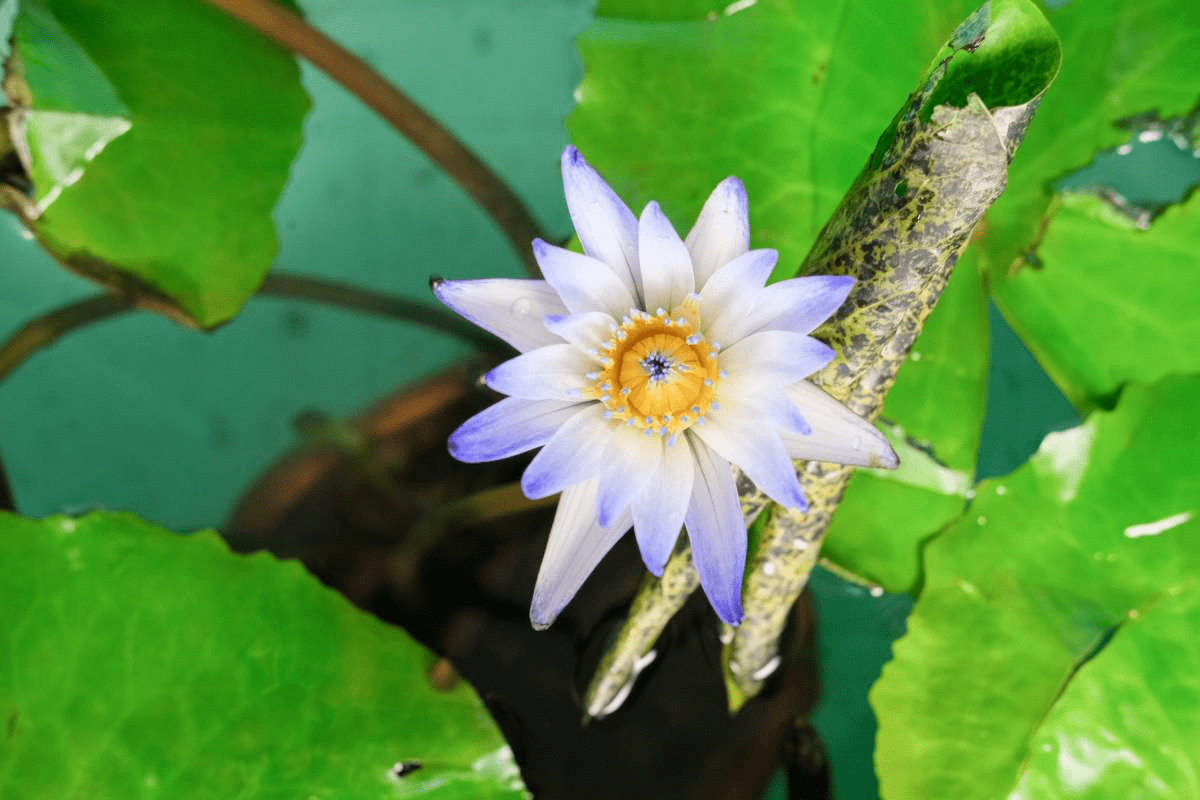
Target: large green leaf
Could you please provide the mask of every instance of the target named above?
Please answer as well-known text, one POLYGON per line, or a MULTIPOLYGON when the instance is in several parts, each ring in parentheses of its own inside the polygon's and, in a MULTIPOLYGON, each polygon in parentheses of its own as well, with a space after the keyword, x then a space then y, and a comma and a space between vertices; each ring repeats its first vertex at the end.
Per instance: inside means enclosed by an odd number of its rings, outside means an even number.
POLYGON ((478 699, 465 684, 450 692, 435 691, 424 674, 433 657, 402 633, 371 618, 319 584, 296 563, 281 562, 268 555, 236 556, 211 532, 179 537, 127 515, 100 514, 32 521, 0 513, 0 562, 10 566, 0 593, 0 716, 7 724, 0 742, 0 798, 117 799, 144 797, 276 798, 519 797, 523 795, 510 753, 478 699), (422 765, 403 777, 393 774, 396 764, 422 765))
POLYGON ((146 0, 102 5, 79 0, 22 0, 13 28, 14 65, 5 86, 25 134, 17 143, 34 189, 28 224, 57 259, 83 274, 145 296, 151 304, 206 328, 231 318, 258 285, 276 254, 276 236, 271 215, 301 141, 301 126, 309 105, 294 58, 211 6, 189 0, 146 0))
POLYGON ((1186 782, 1156 788, 1154 771, 1134 776, 1145 795, 1127 791, 1129 775, 1113 785, 1093 780, 1113 765, 1105 762, 1116 740, 1129 746, 1128 758, 1161 767, 1160 777, 1200 768, 1191 732, 1196 729, 1195 705, 1137 706, 1129 698, 1186 698, 1196 691, 1189 665, 1195 663, 1195 594, 1200 591, 1200 455, 1200 439, 1195 424, 1200 377, 1127 388, 1115 412, 1094 414, 1082 427, 1049 436, 1038 455, 1011 475, 982 483, 969 515, 926 547, 926 581, 905 635, 871 696, 880 724, 877 765, 884 795, 892 800, 1005 797, 1019 785, 1033 798, 1056 781, 1088 783, 1088 797, 1186 797, 1186 782), (1063 747, 1058 760, 1044 757, 1051 738, 1063 747), (1114 640, 1104 648, 1106 637, 1118 627, 1114 640))
POLYGON ((1038 250, 1038 268, 1023 268, 996 286, 996 299, 1051 376, 1077 404, 1085 406, 1115 391, 1126 381, 1152 381, 1167 374, 1200 371, 1200 349, 1193 345, 1200 336, 1200 318, 1195 303, 1200 294, 1200 271, 1196 268, 1200 245, 1200 196, 1166 211, 1145 231, 1118 214, 1106 201, 1093 195, 1067 194, 1056 206, 1038 250))
POLYGON ((776 248, 781 255, 776 277, 793 274, 885 130, 952 30, 979 3, 969 0, 900 8, 890 2, 814 3, 807 0, 762 0, 752 5, 673 0, 651 3, 601 2, 595 26, 578 39, 587 71, 568 127, 575 142, 633 208, 657 199, 679 228, 686 232, 712 186, 729 174, 741 177, 750 197, 752 246, 776 248), (861 58, 870 53, 871 68, 861 58))
POLYGON ((1071 208, 1055 211, 1054 182, 1089 164, 1099 150, 1120 144, 1129 134, 1115 123, 1131 116, 1153 111, 1164 117, 1178 116, 1195 108, 1199 92, 1195 77, 1200 71, 1200 4, 1175 0, 1096 0, 1086 3, 1067 3, 1046 12, 1063 42, 1063 68, 1053 90, 1048 93, 1014 167, 1009 187, 991 211, 980 248, 1000 309, 1071 399, 1087 408, 1125 381, 1155 379, 1182 368, 1195 369, 1199 361, 1183 354, 1162 330, 1176 323, 1195 322, 1178 314, 1178 303, 1197 287, 1189 259, 1199 237, 1195 210, 1158 220, 1148 235, 1115 229, 1096 220, 1083 222, 1092 213, 1071 200, 1071 208))

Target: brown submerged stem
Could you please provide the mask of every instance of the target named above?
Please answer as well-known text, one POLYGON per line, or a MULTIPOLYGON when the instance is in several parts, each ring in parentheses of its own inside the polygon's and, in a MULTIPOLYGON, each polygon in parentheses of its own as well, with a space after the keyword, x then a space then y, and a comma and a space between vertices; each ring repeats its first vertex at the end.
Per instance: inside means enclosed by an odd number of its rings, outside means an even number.
MULTIPOLYGON (((335 281, 283 272, 268 274, 256 295, 320 303, 413 324, 454 337, 478 349, 492 351, 504 350, 505 346, 488 334, 441 308, 419 301, 389 295, 335 281)), ((121 295, 104 293, 53 310, 28 322, 0 345, 0 382, 35 354, 49 347, 68 334, 92 324, 117 317, 137 309, 135 301, 121 295)))
POLYGON ((541 277, 530 247, 533 238, 548 238, 516 193, 471 150, 440 123, 361 59, 336 43, 291 11, 269 0, 206 0, 211 4, 248 25, 270 40, 310 62, 354 95, 418 147, 456 182, 492 219, 508 239, 531 276, 541 277))

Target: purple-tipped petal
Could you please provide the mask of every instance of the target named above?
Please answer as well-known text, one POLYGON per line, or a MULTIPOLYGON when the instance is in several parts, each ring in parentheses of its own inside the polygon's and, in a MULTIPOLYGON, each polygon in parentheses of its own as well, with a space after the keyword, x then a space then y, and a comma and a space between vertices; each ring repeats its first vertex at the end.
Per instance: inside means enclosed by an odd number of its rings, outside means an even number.
POLYGON ((656 436, 646 436, 641 432, 625 426, 610 428, 608 442, 599 476, 598 502, 597 511, 599 522, 602 526, 609 526, 623 513, 629 510, 634 497, 655 477, 663 458, 663 440, 656 436))
POLYGON ((720 410, 712 413, 703 424, 694 428, 692 432, 723 458, 737 465, 772 500, 787 507, 802 510, 807 509, 807 502, 802 493, 793 464, 776 430, 771 426, 762 424, 762 420, 749 408, 745 409, 748 413, 740 414, 728 406, 723 406, 720 410))
POLYGON ((747 534, 730 465, 700 440, 689 436, 696 469, 691 499, 684 521, 691 545, 694 561, 703 590, 720 619, 730 625, 738 625, 743 617, 741 592, 747 545, 747 534))
POLYGON ((535 239, 532 246, 535 257, 547 282, 557 292, 566 308, 573 314, 600 311, 610 314, 619 319, 635 305, 634 295, 621 278, 605 263, 595 258, 551 245, 539 239, 535 239))
POLYGON ((656 202, 651 202, 645 208, 639 222, 638 234, 640 274, 646 310, 653 314, 659 308, 671 311, 694 291, 695 281, 691 260, 687 249, 675 230, 656 202))
POLYGON ((737 177, 729 177, 722 181, 713 191, 705 203, 694 226, 686 238, 686 245, 691 255, 698 287, 703 287, 715 271, 747 251, 749 246, 749 225, 747 197, 745 187, 737 177))
POLYGON ((640 298, 639 273, 637 255, 637 219, 624 203, 593 168, 583 158, 576 148, 569 146, 563 152, 561 160, 565 197, 575 230, 585 252, 610 266, 633 297, 640 298))
POLYGON ((531 499, 540 499, 562 491, 568 487, 596 477, 602 467, 605 448, 611 437, 611 424, 602 417, 603 407, 598 403, 587 403, 558 429, 527 467, 521 478, 522 491, 531 499))
POLYGON ((634 498, 632 508, 635 533, 643 560, 649 571, 656 576, 661 575, 678 539, 691 498, 695 471, 693 456, 684 434, 665 447, 658 470, 653 481, 634 498))
MULTIPOLYGON (((719 366, 732 376, 745 376, 750 379, 773 383, 778 388, 806 377, 827 365, 835 357, 835 353, 830 347, 811 337, 786 331, 763 331, 744 338, 721 352, 719 366)), ((727 391, 718 388, 719 396, 725 395, 727 391)), ((737 400, 731 393, 728 399, 737 400)))
POLYGON ((538 400, 544 399, 579 402, 583 399, 581 391, 589 386, 586 375, 594 362, 572 344, 561 343, 538 348, 503 362, 485 375, 484 380, 487 386, 498 392, 515 397, 538 400))
POLYGON ((583 404, 546 400, 533 401, 517 398, 505 398, 465 421, 448 439, 448 447, 452 456, 463 463, 478 463, 501 459, 539 447, 546 443, 563 424, 583 408, 583 404))
POLYGON ((531 605, 530 618, 534 629, 544 629, 554 621, 604 556, 629 528, 630 522, 628 514, 606 529, 596 522, 596 481, 592 480, 566 489, 562 494, 539 571, 531 605))
POLYGON ((778 431, 791 458, 877 468, 894 469, 900 462, 884 436, 870 423, 856 415, 836 400, 811 383, 802 381, 786 388, 785 395, 798 409, 811 426, 811 434, 804 435, 784 430, 778 431))
MULTIPOLYGON (((770 249, 757 249, 740 255, 714 272, 699 293, 699 303, 711 337, 713 324, 718 324, 721 317, 728 315, 737 318, 753 313, 753 304, 778 260, 778 252, 770 249)), ((717 339, 717 341, 732 342, 732 339, 717 339)))
POLYGON ((743 303, 736 313, 723 313, 710 334, 720 341, 731 342, 764 330, 780 330, 803 334, 808 334, 832 315, 844 302, 855 282, 853 278, 846 276, 821 275, 797 278, 773 284, 754 294, 752 300, 743 303))
POLYGON ((598 311, 588 312, 563 316, 550 316, 545 319, 544 324, 549 331, 588 355, 601 350, 605 342, 613 338, 616 322, 609 314, 598 311))
POLYGON ((544 316, 565 314, 567 310, 554 289, 546 281, 513 279, 488 279, 464 281, 439 280, 433 284, 434 294, 441 302, 464 318, 508 343, 521 352, 554 343, 558 340, 544 328, 544 316))

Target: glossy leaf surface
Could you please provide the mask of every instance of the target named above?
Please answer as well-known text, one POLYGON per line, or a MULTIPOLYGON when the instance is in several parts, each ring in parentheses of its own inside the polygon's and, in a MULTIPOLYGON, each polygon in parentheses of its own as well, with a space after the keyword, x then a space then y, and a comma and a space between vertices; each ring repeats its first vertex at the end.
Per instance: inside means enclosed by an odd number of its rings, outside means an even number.
POLYGON ((30 225, 45 247, 71 268, 97 280, 144 295, 153 306, 189 323, 210 328, 231 318, 257 286, 276 255, 277 241, 272 214, 301 141, 301 126, 309 106, 294 58, 210 5, 183 0, 159 0, 105 5, 66 0, 23 0, 13 26, 15 62, 6 84, 10 102, 23 109, 23 161, 34 186, 30 225))
POLYGON ((1102 780, 1114 741, 1129 743, 1131 758, 1166 764, 1163 774, 1195 774, 1195 750, 1186 731, 1195 728, 1195 706, 1176 703, 1160 707, 1130 702, 1131 697, 1187 697, 1193 692, 1194 630, 1189 624, 1200 579, 1200 506, 1200 441, 1194 421, 1200 379, 1192 377, 1127 388, 1115 412, 1094 414, 1083 426, 1048 437, 1036 458, 1010 475, 982 483, 969 515, 926 547, 926 581, 904 636, 871 696, 881 725, 876 760, 883 795, 890 798, 1002 798, 1020 786, 1041 797, 1036 788, 1077 782, 1076 792, 1087 797, 1184 797, 1189 793, 1177 782, 1155 790, 1153 772, 1141 772, 1139 796, 1102 780), (1086 751, 1073 778, 1059 770, 1064 761, 1086 751), (1051 739, 1064 743, 1058 759, 1047 757, 1043 746, 1051 739))
POLYGON ((465 683, 449 692, 435 691, 424 673, 434 658, 400 631, 380 623, 321 585, 298 564, 263 555, 235 556, 213 532, 176 536, 126 514, 94 514, 77 519, 58 517, 38 522, 0 513, 0 561, 19 565, 0 587, 0 676, 0 712, 8 723, 0 749, 0 798, 121 798, 149 797, 280 798, 523 797, 511 754, 476 696, 465 683), (401 778, 393 768, 406 762, 413 770, 401 778))

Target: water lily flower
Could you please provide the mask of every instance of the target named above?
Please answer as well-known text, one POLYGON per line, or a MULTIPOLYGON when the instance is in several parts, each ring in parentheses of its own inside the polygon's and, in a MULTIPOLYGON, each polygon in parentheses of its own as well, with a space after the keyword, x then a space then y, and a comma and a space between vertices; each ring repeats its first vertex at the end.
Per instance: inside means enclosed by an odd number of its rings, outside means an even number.
POLYGON ((585 256, 535 239, 532 248, 545 279, 435 280, 435 294, 450 309, 516 347, 520 354, 486 373, 485 384, 507 397, 466 421, 448 440, 451 454, 462 462, 488 462, 540 448, 524 472, 520 485, 530 499, 561 495, 532 599, 531 620, 536 628, 548 627, 614 543, 632 527, 649 572, 660 576, 682 529, 686 529, 703 590, 721 620, 736 625, 743 617, 740 594, 748 539, 731 465, 737 465, 771 500, 795 510, 807 508, 792 459, 893 468, 898 459, 878 430, 804 379, 833 360, 834 350, 808 334, 844 303, 854 279, 843 276, 810 276, 765 285, 778 257, 773 249, 750 250, 746 189, 736 177, 723 180, 710 195, 688 237, 682 240, 655 201, 636 217, 574 147, 567 147, 561 160, 567 206, 585 256))

